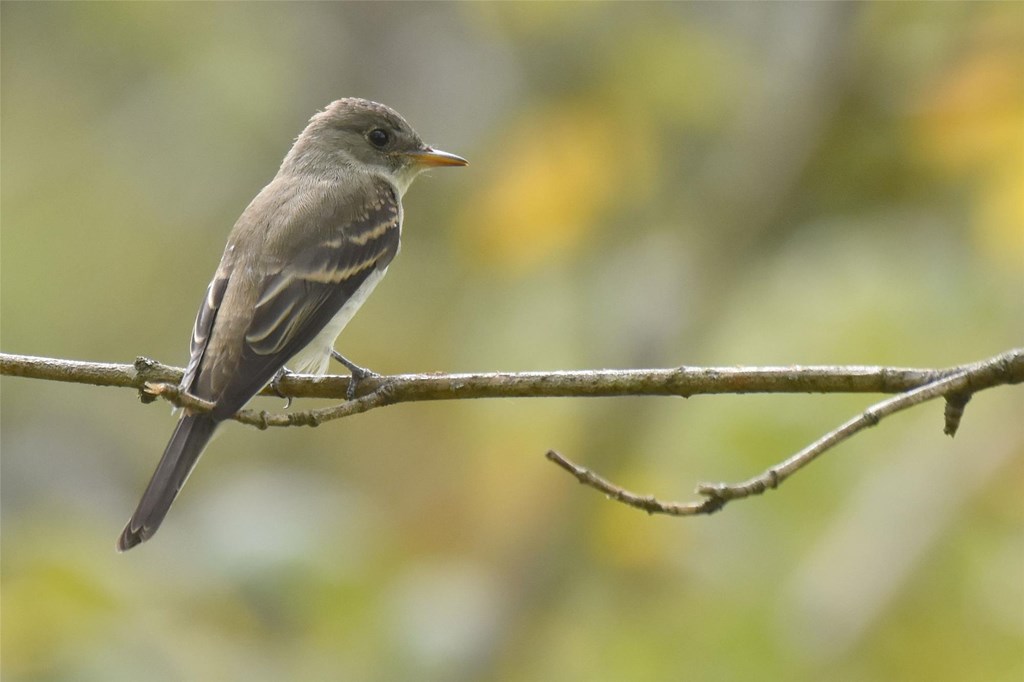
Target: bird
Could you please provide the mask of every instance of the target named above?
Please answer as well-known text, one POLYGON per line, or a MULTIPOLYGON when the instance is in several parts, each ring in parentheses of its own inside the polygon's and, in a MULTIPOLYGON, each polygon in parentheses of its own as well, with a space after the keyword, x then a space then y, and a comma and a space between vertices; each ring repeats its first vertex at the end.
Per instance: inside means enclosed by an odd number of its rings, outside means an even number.
POLYGON ((388 106, 360 98, 342 98, 313 115, 285 157, 276 174, 243 211, 231 231, 221 259, 196 317, 190 344, 190 357, 178 390, 213 404, 209 411, 184 410, 137 507, 116 542, 121 553, 149 539, 156 532, 219 424, 234 414, 283 371, 325 374, 333 354, 351 368, 354 382, 363 370, 333 351, 337 337, 387 271, 400 246, 403 217, 402 198, 416 176, 428 168, 467 165, 465 158, 428 146, 402 116, 388 106))

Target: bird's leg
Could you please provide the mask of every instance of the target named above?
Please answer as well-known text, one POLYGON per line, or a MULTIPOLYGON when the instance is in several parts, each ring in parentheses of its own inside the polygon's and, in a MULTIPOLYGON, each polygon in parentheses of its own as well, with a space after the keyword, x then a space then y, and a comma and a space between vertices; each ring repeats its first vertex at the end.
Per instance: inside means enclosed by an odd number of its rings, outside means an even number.
POLYGON ((293 372, 285 367, 282 366, 275 374, 268 385, 274 393, 280 397, 286 400, 285 410, 289 409, 292 403, 293 397, 285 395, 282 393, 279 387, 279 381, 285 376, 292 374, 293 372))
POLYGON ((346 391, 346 399, 351 400, 355 399, 356 390, 359 382, 367 378, 374 377, 380 377, 377 373, 362 367, 356 364, 333 349, 331 351, 331 357, 347 367, 351 374, 351 378, 346 391))

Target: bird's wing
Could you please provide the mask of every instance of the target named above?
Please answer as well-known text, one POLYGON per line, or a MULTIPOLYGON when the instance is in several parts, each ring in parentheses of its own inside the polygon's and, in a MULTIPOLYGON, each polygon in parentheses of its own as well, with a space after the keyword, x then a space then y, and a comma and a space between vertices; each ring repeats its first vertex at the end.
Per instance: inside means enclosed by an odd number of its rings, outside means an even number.
MULTIPOLYGON (((267 383, 289 359, 309 344, 371 275, 387 267, 399 248, 401 209, 396 191, 386 182, 375 182, 358 192, 351 192, 343 199, 323 199, 328 206, 305 212, 302 219, 316 224, 304 225, 307 239, 310 232, 318 236, 315 242, 296 247, 271 267, 250 267, 241 258, 233 262, 226 254, 197 317, 192 344, 192 357, 184 386, 199 397, 217 403, 213 415, 220 420, 233 414, 267 383), (251 293, 232 297, 232 280, 241 277, 254 278, 251 286, 238 288, 251 293)), ((297 238, 287 229, 280 231, 284 238, 297 238)))
POLYGON ((192 393, 195 379, 206 349, 208 341, 229 281, 232 268, 232 262, 225 258, 207 289, 206 294, 197 314, 190 343, 190 359, 181 382, 181 388, 192 393))

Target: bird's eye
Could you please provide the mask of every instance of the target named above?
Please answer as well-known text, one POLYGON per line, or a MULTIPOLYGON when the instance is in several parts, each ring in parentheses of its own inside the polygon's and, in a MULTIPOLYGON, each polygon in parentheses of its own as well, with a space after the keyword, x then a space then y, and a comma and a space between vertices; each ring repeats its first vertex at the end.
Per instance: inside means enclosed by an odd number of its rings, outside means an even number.
POLYGON ((390 141, 391 137, 387 130, 378 128, 370 131, 367 135, 368 141, 374 146, 378 148, 384 148, 390 141))

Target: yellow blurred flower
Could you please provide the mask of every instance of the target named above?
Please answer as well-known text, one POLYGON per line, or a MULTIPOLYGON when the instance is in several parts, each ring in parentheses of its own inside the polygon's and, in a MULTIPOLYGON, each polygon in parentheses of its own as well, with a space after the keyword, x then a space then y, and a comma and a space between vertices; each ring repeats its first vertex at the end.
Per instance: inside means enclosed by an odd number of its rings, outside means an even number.
POLYGON ((460 216, 457 224, 461 239, 475 262, 519 273, 539 266, 578 246, 583 238, 636 186, 629 178, 642 174, 639 167, 650 165, 644 131, 628 130, 614 113, 596 106, 558 104, 535 111, 515 124, 496 153, 495 171, 460 216))
POLYGON ((1024 266, 1024 109, 1024 82, 1021 71, 1022 55, 1018 40, 1004 34, 999 26, 987 25, 983 39, 944 75, 926 104, 919 128, 919 148, 926 161, 939 171, 953 178, 971 177, 976 190, 973 199, 972 230, 979 247, 990 260, 1018 270, 1024 266))

